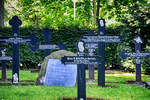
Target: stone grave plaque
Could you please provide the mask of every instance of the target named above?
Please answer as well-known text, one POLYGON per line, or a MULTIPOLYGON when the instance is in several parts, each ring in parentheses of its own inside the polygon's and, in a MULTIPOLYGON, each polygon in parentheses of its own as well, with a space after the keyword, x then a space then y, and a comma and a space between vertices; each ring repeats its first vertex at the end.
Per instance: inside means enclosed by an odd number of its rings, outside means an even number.
POLYGON ((65 87, 74 86, 76 82, 77 72, 77 65, 73 64, 65 65, 61 63, 61 60, 57 59, 49 59, 48 62, 45 76, 44 85, 53 86, 61 86, 65 87))

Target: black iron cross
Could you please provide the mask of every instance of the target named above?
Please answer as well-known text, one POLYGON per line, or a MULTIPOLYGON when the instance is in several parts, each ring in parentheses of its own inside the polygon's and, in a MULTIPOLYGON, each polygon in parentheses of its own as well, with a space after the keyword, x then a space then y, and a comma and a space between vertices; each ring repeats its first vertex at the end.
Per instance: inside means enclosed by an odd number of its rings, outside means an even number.
POLYGON ((12 60, 12 57, 8 56, 6 56, 6 48, 2 48, 0 49, 2 56, 1 55, 0 60, 2 63, 2 80, 6 80, 7 79, 6 76, 6 61, 8 61, 12 60))
POLYGON ((38 41, 39 39, 34 35, 29 36, 31 37, 23 37, 25 38, 19 37, 19 25, 20 27, 22 23, 20 19, 19 20, 17 16, 14 16, 9 22, 9 23, 12 27, 12 31, 13 35, 12 37, 0 37, 0 43, 12 43, 13 52, 12 56, 13 60, 12 73, 12 83, 14 84, 18 84, 19 80, 19 44, 22 43, 31 43, 32 45, 34 44, 38 44, 36 43, 40 41, 38 41))
POLYGON ((141 45, 143 42, 144 41, 140 38, 142 37, 136 36, 133 41, 133 42, 135 45, 135 51, 137 52, 131 52, 127 53, 126 51, 123 51, 119 54, 121 58, 126 59, 128 57, 135 58, 136 60, 136 80, 137 82, 141 82, 141 60, 142 58, 146 58, 150 57, 150 52, 145 53, 141 53, 141 45))
MULTIPOLYGON (((88 55, 90 56, 94 56, 94 51, 97 47, 98 49, 98 43, 86 43, 85 46, 86 49, 87 47, 88 51, 88 55)), ((88 65, 89 77, 89 81, 94 81, 95 77, 94 79, 94 68, 95 70, 94 65, 90 65, 92 64, 88 65)), ((90 35, 94 36, 94 32, 95 31, 91 30, 89 32, 88 30, 88 35, 90 35)))
POLYGON ((82 40, 86 43, 88 44, 90 43, 97 43, 97 45, 95 44, 95 47, 98 47, 98 57, 99 55, 102 59, 99 65, 98 66, 98 86, 100 86, 104 87, 105 85, 105 47, 106 43, 110 43, 121 42, 121 37, 119 36, 105 36, 105 21, 104 19, 100 19, 98 22, 98 36, 92 35, 83 36, 82 40))
POLYGON ((77 64, 77 77, 78 81, 77 79, 78 91, 78 95, 77 99, 78 98, 77 100, 86 100, 86 85, 85 70, 85 64, 98 64, 100 62, 100 58, 95 56, 85 56, 84 49, 85 51, 85 43, 83 41, 79 41, 77 44, 77 48, 78 48, 77 56, 68 56, 62 57, 61 61, 63 62, 61 63, 68 64, 77 64))
POLYGON ((64 46, 61 42, 57 45, 53 44, 50 44, 50 38, 52 34, 50 30, 47 28, 46 27, 43 31, 44 38, 45 42, 44 45, 40 45, 36 44, 38 45, 33 44, 35 45, 30 45, 31 50, 34 51, 39 50, 37 49, 44 50, 45 50, 45 57, 49 55, 50 55, 50 50, 59 50, 66 49, 65 44, 64 46))

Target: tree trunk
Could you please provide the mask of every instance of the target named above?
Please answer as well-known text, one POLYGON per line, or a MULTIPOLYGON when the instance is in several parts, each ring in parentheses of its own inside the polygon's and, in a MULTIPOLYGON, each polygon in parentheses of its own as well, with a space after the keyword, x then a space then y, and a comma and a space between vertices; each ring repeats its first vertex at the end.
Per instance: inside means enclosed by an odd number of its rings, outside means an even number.
POLYGON ((35 27, 38 27, 39 23, 38 20, 38 16, 35 15, 35 27))
POLYGON ((93 15, 94 19, 93 22, 95 25, 96 21, 96 0, 93 0, 93 15))
POLYGON ((0 27, 4 27, 4 0, 0 0, 0 27))
POLYGON ((96 18, 97 16, 96 20, 98 21, 99 20, 99 16, 100 12, 99 14, 100 8, 100 0, 98 0, 97 3, 97 7, 96 18))

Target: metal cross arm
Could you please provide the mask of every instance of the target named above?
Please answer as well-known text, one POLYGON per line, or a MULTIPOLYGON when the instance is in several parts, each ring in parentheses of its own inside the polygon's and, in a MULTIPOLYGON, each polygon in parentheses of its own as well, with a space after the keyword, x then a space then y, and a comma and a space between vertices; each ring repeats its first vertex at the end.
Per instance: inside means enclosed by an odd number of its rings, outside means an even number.
POLYGON ((122 51, 119 55, 122 59, 126 59, 127 57, 136 58, 146 58, 150 57, 150 53, 146 52, 148 53, 142 53, 138 52, 134 53, 136 52, 130 52, 122 51))
POLYGON ((119 36, 100 36, 90 35, 86 35, 88 36, 83 36, 82 40, 87 43, 93 42, 91 43, 98 42, 103 42, 108 43, 121 42, 122 38, 119 36))
POLYGON ((63 56, 61 60, 63 64, 89 64, 87 65, 99 64, 100 60, 100 57, 96 56, 64 56, 64 58, 63 56))

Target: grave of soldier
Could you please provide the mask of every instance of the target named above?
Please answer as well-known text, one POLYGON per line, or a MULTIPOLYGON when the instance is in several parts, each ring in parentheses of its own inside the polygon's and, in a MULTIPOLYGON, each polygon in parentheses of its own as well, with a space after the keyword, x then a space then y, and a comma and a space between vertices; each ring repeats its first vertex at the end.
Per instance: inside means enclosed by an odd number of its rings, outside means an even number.
MULTIPOLYGON (((52 34, 52 32, 47 28, 46 27, 43 31, 44 41, 44 45, 30 45, 30 47, 32 51, 41 50, 46 50, 44 51, 45 55, 44 53, 45 57, 49 55, 50 55, 50 50, 61 50, 66 49, 66 46, 62 44, 64 43, 60 42, 58 45, 52 44, 50 44, 50 38, 52 34)), ((31 72, 39 72, 39 69, 32 69, 31 72)))
MULTIPOLYGON (((95 66, 97 65, 90 65, 92 64, 88 65, 89 77, 88 82, 94 83, 95 81, 95 76, 94 78, 95 74, 95 66)), ((94 51, 97 47, 98 49, 98 44, 96 43, 87 43, 86 45, 85 43, 85 48, 88 49, 88 55, 90 56, 94 56, 94 51)), ((94 31, 93 30, 89 30, 91 31, 88 31, 88 35, 94 35, 94 31)))
POLYGON ((12 69, 12 84, 18 84, 19 80, 19 44, 24 43, 30 43, 30 45, 37 45, 39 39, 33 34, 29 37, 19 37, 19 27, 22 23, 20 19, 19 20, 17 16, 14 16, 9 22, 9 23, 12 27, 12 35, 14 36, 10 37, 0 37, 0 44, 5 43, 12 43, 12 50, 13 48, 12 55, 12 63, 13 61, 12 69))
POLYGON ((8 56, 6 56, 6 48, 1 48, 1 52, 2 56, 1 55, 0 60, 2 63, 2 76, 1 80, 5 80, 3 81, 7 80, 6 71, 6 61, 11 61, 12 59, 12 57, 8 56))
POLYGON ((77 54, 77 56, 66 56, 62 57, 61 61, 62 61, 63 64, 77 64, 77 92, 78 90, 77 100, 86 100, 86 86, 85 71, 85 65, 88 65, 93 64, 91 65, 96 64, 98 64, 100 61, 100 57, 94 56, 85 56, 85 52, 84 54, 85 48, 85 43, 82 41, 78 41, 77 46, 77 51, 78 49, 77 54))
MULTIPOLYGON (((106 36, 105 33, 105 21, 104 19, 100 19, 98 22, 98 36, 94 35, 91 35, 83 36, 82 40, 87 44, 88 47, 89 43, 93 43, 95 44, 91 46, 95 46, 91 48, 98 48, 98 56, 100 56, 102 60, 101 61, 99 65, 98 66, 98 86, 100 86, 104 87, 105 85, 105 53, 106 43, 110 43, 121 42, 121 37, 119 36, 106 36)), ((89 47, 91 47, 90 45, 89 47)))
POLYGON ((141 47, 141 43, 142 45, 143 41, 140 36, 136 36, 133 40, 133 42, 135 45, 135 52, 129 52, 123 51, 119 54, 122 59, 126 59, 128 57, 137 59, 135 60, 136 66, 136 82, 141 82, 141 59, 144 58, 149 58, 150 56, 150 52, 142 52, 141 47))
POLYGON ((58 45, 52 44, 50 44, 50 38, 52 34, 52 32, 47 28, 46 27, 43 31, 44 38, 45 42, 44 45, 30 45, 31 50, 34 51, 39 50, 37 49, 41 50, 45 50, 45 57, 49 55, 50 55, 50 50, 61 50, 66 48, 64 44, 63 46, 63 43, 60 42, 58 45))

